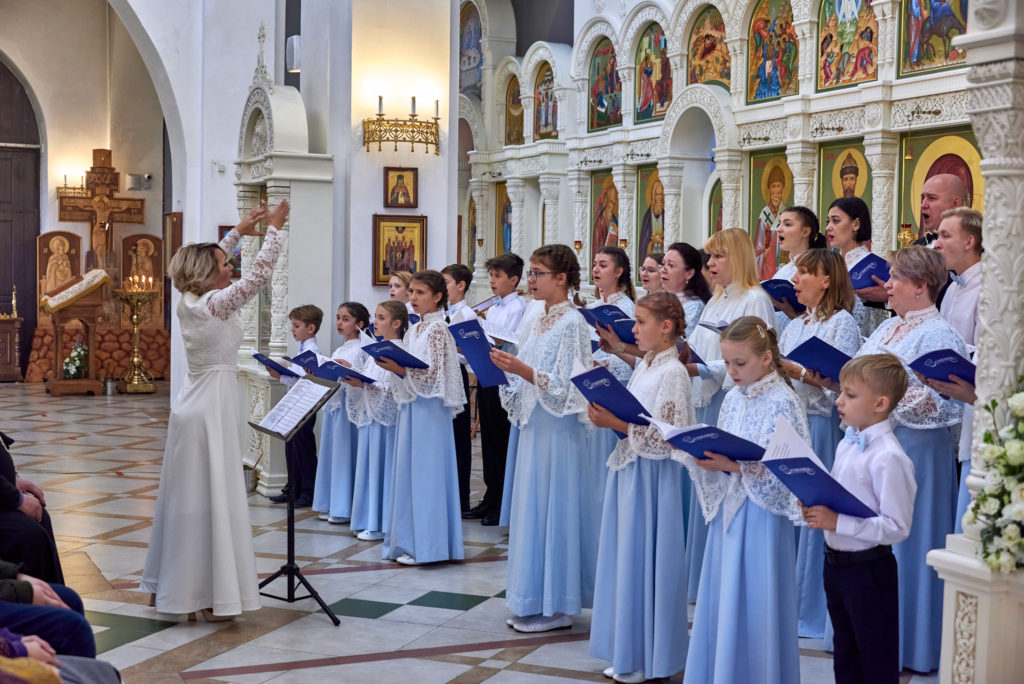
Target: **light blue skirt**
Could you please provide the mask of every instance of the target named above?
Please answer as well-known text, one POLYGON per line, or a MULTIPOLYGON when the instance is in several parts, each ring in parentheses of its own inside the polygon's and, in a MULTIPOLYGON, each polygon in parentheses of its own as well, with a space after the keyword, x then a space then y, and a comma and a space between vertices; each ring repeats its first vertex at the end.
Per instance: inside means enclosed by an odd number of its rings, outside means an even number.
MULTIPOLYGON (((823 582, 824 550, 824 535, 821 529, 812 530, 805 526, 794 527, 798 531, 796 571, 799 611, 798 636, 819 639, 824 638, 827 610, 823 582)), ((830 471, 835 458, 835 453, 843 435, 839 428, 838 409, 834 408, 831 417, 808 414, 808 424, 813 451, 830 471)))
POLYGON ((648 679, 672 676, 685 667, 688 638, 686 579, 679 571, 684 562, 684 549, 680 542, 685 532, 681 502, 685 468, 675 461, 639 458, 621 470, 609 472, 604 501, 590 642, 590 655, 611 662, 615 673, 643 672, 648 679))
POLYGON ((398 426, 386 426, 376 422, 371 423, 358 429, 358 442, 354 491, 350 529, 360 531, 385 532, 387 528, 386 512, 390 509, 390 501, 393 471, 395 437, 398 426))
MULTIPOLYGON (((704 550, 708 533, 708 526, 701 511, 698 497, 691 480, 684 499, 687 509, 687 525, 685 539, 687 586, 688 601, 696 601, 703 560, 704 550)), ((717 427, 718 415, 727 391, 720 390, 711 397, 708 406, 695 408, 697 422, 717 427)))
POLYGON ((894 434, 913 464, 917 487, 910 533, 907 539, 893 546, 898 568, 901 666, 920 672, 928 672, 938 668, 940 660, 943 582, 926 562, 927 551, 944 547, 946 535, 952 533, 956 502, 955 443, 948 428, 924 430, 912 429, 896 424, 894 434))
POLYGON ((683 684, 733 684, 741 682, 756 682, 760 684, 792 684, 800 681, 796 591, 793 579, 795 571, 795 545, 791 522, 767 511, 748 500, 740 507, 728 529, 724 528, 722 511, 710 524, 683 684))
POLYGON ((382 547, 382 559, 393 559, 407 553, 421 564, 463 558, 462 524, 454 439, 451 424, 451 412, 440 398, 419 398, 401 407, 396 428, 392 486, 385 538, 382 547))
POLYGON ((961 463, 961 473, 958 491, 956 509, 954 520, 954 534, 963 534, 962 524, 962 520, 970 503, 970 493, 967 487, 967 478, 971 470, 971 461, 968 460, 961 463))
POLYGON ((335 518, 351 518, 356 456, 358 445, 358 429, 349 421, 347 412, 343 406, 324 410, 312 509, 319 512, 326 512, 335 518))
POLYGON ((518 449, 509 516, 509 544, 507 570, 506 607, 517 616, 566 614, 573 615, 592 605, 596 567, 596 554, 600 520, 590 518, 583 490, 586 486, 582 461, 590 454, 580 447, 586 443, 586 428, 575 415, 556 418, 537 405, 518 437, 518 449), (594 555, 584 555, 591 548, 594 555))
POLYGON ((513 425, 510 428, 503 485, 502 498, 499 519, 500 526, 508 527, 517 456, 519 433, 519 428, 513 425))
POLYGON ((613 430, 605 428, 590 428, 586 434, 588 455, 581 453, 582 459, 580 466, 581 484, 581 502, 583 507, 582 520, 595 521, 594 534, 583 534, 581 538, 586 546, 583 550, 583 556, 597 559, 600 534, 600 522, 602 518, 604 499, 609 472, 606 464, 609 456, 620 441, 613 430))

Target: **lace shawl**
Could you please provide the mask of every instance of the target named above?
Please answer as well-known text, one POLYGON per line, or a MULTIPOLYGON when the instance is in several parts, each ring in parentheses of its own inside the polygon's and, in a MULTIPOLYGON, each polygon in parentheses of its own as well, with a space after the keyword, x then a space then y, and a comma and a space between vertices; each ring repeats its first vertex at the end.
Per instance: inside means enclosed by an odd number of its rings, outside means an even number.
POLYGON ((873 354, 889 352, 895 355, 904 363, 908 376, 908 390, 891 415, 897 422, 909 428, 918 429, 931 429, 950 426, 961 423, 963 404, 955 399, 944 399, 936 392, 923 384, 908 364, 925 353, 936 350, 951 349, 965 358, 970 358, 967 348, 962 338, 941 316, 933 305, 924 309, 908 312, 905 317, 894 317, 882 323, 861 348, 857 355, 873 354))
MULTIPOLYGON (((746 498, 772 513, 783 516, 798 524, 802 524, 802 516, 795 496, 766 468, 759 462, 741 462, 739 473, 710 472, 700 468, 692 457, 680 451, 673 456, 685 464, 690 472, 705 520, 709 522, 722 510, 727 528, 746 498)), ((718 427, 763 446, 767 446, 779 416, 785 417, 807 444, 811 443, 805 413, 799 397, 774 371, 750 386, 732 388, 724 399, 719 416, 718 427)))
POLYGON ((696 329, 698 323, 705 308, 705 303, 698 298, 690 297, 681 292, 678 296, 683 307, 686 321, 686 326, 684 334, 687 339, 691 337, 696 329))
MULTIPOLYGON (((629 382, 633 369, 630 365, 615 355, 599 349, 593 352, 593 357, 595 361, 609 369, 615 378, 625 385, 629 382)), ((635 318, 635 303, 623 291, 617 291, 605 299, 598 299, 588 305, 588 309, 604 305, 611 305, 620 309, 626 317, 635 318)), ((590 334, 591 340, 596 341, 600 338, 595 329, 591 329, 590 334)))
MULTIPOLYGON (((361 365, 366 354, 362 351, 361 347, 368 342, 361 336, 351 340, 347 340, 334 350, 330 357, 333 360, 346 360, 353 368, 357 368, 361 365)), ((344 383, 340 383, 340 387, 327 402, 324 407, 325 412, 331 413, 346 407, 347 397, 352 388, 344 383)))
MULTIPOLYGON (((799 318, 793 319, 780 336, 779 343, 781 354, 785 356, 812 337, 816 337, 852 357, 857 353, 862 341, 856 321, 850 313, 842 309, 823 322, 815 318, 812 310, 808 310, 799 318)), ((836 394, 808 384, 793 380, 794 389, 803 401, 808 413, 826 417, 831 415, 836 394)))
POLYGON ((425 369, 407 369, 404 379, 396 376, 391 385, 397 404, 411 403, 418 397, 442 399, 446 407, 450 408, 452 417, 462 412, 466 399, 461 377, 456 343, 449 330, 443 312, 436 311, 423 315, 421 320, 407 331, 404 340, 404 346, 413 355, 427 363, 429 367, 425 369))
POLYGON ((590 425, 586 418, 587 403, 570 379, 574 361, 578 360, 585 367, 593 367, 588 323, 575 310, 571 302, 566 301, 553 306, 535 322, 529 335, 519 351, 518 358, 534 370, 534 381, 530 383, 515 375, 510 375, 510 384, 499 386, 499 395, 511 423, 523 429, 538 402, 550 414, 556 417, 579 414, 580 421, 590 425))
MULTIPOLYGON (((760 317, 769 326, 774 327, 774 314, 770 298, 760 286, 743 290, 734 285, 730 285, 708 301, 700 317, 700 321, 716 324, 723 320, 729 323, 741 317, 749 315, 760 317)), ((720 333, 697 326, 689 340, 690 345, 702 359, 708 362, 721 360, 720 333)), ((712 396, 720 389, 729 389, 732 385, 731 379, 723 374, 722 378, 712 378, 708 379, 694 378, 694 395, 695 405, 699 407, 707 406, 712 396)))
MULTIPOLYGON (((852 314, 857 322, 861 335, 865 338, 869 337, 876 330, 879 325, 890 317, 888 310, 866 306, 861 299, 857 296, 852 314)), ((848 270, 852 268, 861 260, 871 253, 865 245, 859 245, 846 253, 844 259, 848 270)))
MULTIPOLYGON (((685 427, 695 423, 695 414, 691 396, 692 386, 687 370, 678 360, 678 355, 674 346, 658 354, 648 353, 637 365, 629 382, 628 389, 641 403, 652 417, 678 427, 685 427)), ((657 460, 673 457, 676 450, 663 439, 656 427, 630 424, 626 439, 618 441, 607 462, 607 466, 614 471, 621 470, 638 458, 657 460)))
POLYGON ((398 379, 396 375, 379 367, 369 355, 363 354, 364 358, 361 366, 353 364, 357 371, 375 380, 373 384, 365 385, 361 388, 348 387, 346 404, 350 421, 358 427, 363 427, 373 422, 392 427, 397 423, 398 406, 391 389, 392 379, 398 379))
MULTIPOLYGON (((250 268, 246 269, 239 279, 226 288, 214 291, 206 300, 211 314, 219 319, 226 320, 259 292, 261 288, 269 282, 283 242, 283 232, 271 226, 267 230, 263 244, 250 268)), ((233 229, 222 239, 219 246, 226 255, 232 255, 241 237, 237 230, 233 229)))

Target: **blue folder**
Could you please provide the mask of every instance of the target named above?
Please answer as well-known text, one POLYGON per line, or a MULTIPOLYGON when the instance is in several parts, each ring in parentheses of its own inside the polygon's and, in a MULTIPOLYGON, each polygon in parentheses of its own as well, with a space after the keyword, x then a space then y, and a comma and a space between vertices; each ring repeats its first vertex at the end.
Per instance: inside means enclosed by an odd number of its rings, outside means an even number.
POLYGON ((253 358, 263 365, 276 371, 282 376, 294 377, 296 378, 301 377, 297 373, 271 359, 270 357, 257 352, 252 353, 253 358))
POLYGON ((335 382, 343 381, 348 378, 354 378, 366 384, 373 384, 375 380, 350 368, 344 366, 332 360, 328 360, 321 364, 313 373, 317 377, 335 382))
POLYGON ((950 382, 949 377, 954 375, 974 385, 975 383, 976 366, 956 352, 949 349, 943 349, 929 352, 912 361, 909 365, 912 369, 928 378, 946 382, 950 382))
POLYGON ((391 340, 387 340, 362 346, 362 350, 378 361, 385 359, 389 359, 393 361, 403 368, 424 369, 430 367, 426 363, 411 354, 400 347, 391 340))
POLYGON ((811 459, 803 457, 764 460, 763 464, 790 490, 805 507, 822 505, 838 513, 863 518, 876 517, 877 514, 842 486, 827 472, 811 459))
POLYGON ((685 428, 667 437, 666 441, 677 448, 690 454, 696 458, 706 460, 704 452, 708 451, 721 454, 735 461, 756 461, 761 460, 765 452, 764 448, 754 443, 719 428, 706 425, 701 425, 689 428, 685 428))
MULTIPOLYGON (((697 364, 707 365, 705 361, 699 356, 692 346, 689 347, 690 353, 690 363, 697 364)), ((679 338, 676 343, 676 348, 680 355, 687 343, 685 338, 679 338)))
POLYGON ((814 335, 787 354, 786 358, 802 366, 838 383, 841 369, 852 358, 814 335))
POLYGON ((454 338, 459 349, 473 370, 479 386, 486 387, 508 384, 508 379, 504 372, 494 364, 490 356, 491 346, 479 320, 474 319, 451 325, 449 329, 454 338))
POLYGON ((591 345, 592 353, 598 351, 600 345, 598 340, 591 340, 591 345))
MULTIPOLYGON (((606 409, 618 418, 628 423, 640 425, 649 425, 649 420, 643 416, 648 412, 635 396, 606 368, 601 365, 584 373, 571 377, 572 381, 587 400, 606 409)), ((620 439, 625 438, 625 434, 614 431, 620 439)))
POLYGON ((807 308, 798 301, 793 283, 787 280, 781 279, 772 279, 761 282, 761 286, 769 295, 773 299, 779 301, 787 301, 796 313, 803 313, 807 308))
POLYGON ((588 323, 596 329, 598 324, 604 327, 611 327, 622 342, 629 344, 636 344, 636 338, 632 331, 635 321, 631 319, 620 309, 612 305, 603 305, 592 309, 584 308, 578 309, 588 323))
POLYGON ((414 325, 420 321, 420 315, 413 313, 409 313, 408 316, 409 326, 414 325))
POLYGON ((293 357, 283 357, 288 361, 301 367, 313 372, 320 366, 320 358, 318 354, 310 350, 308 350, 293 357))
POLYGON ((877 285, 871 277, 876 276, 885 281, 889 281, 890 265, 886 260, 879 256, 869 252, 869 254, 856 263, 849 271, 852 285, 855 290, 861 289, 877 285))

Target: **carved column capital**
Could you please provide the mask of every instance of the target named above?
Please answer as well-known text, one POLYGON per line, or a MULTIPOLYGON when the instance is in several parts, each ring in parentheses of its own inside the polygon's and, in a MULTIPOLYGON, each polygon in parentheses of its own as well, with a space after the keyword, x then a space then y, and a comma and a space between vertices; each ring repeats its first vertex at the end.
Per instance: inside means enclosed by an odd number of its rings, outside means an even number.
POLYGON ((582 273, 589 269, 589 256, 590 252, 589 235, 587 228, 587 206, 589 194, 589 173, 578 169, 572 169, 567 172, 567 181, 570 198, 572 202, 573 220, 573 248, 577 253, 577 257, 582 273), (581 245, 579 249, 575 248, 577 243, 581 245))
POLYGON ((817 72, 816 63, 816 50, 813 49, 817 42, 817 22, 816 18, 800 21, 796 21, 793 25, 796 32, 799 47, 798 62, 798 73, 799 93, 809 95, 815 92, 815 81, 817 72))
MULTIPOLYGON (((281 249, 271 279, 270 336, 270 354, 280 356, 287 353, 287 344, 290 328, 287 314, 289 310, 288 303, 289 284, 288 275, 290 240, 290 218, 283 225, 281 249)), ((274 206, 283 199, 290 199, 291 191, 290 183, 271 182, 267 188, 267 200, 269 206, 274 206)))
POLYGON ((673 243, 680 240, 680 225, 681 221, 680 208, 682 184, 685 162, 681 160, 669 159, 663 159, 658 161, 658 178, 662 184, 664 196, 664 244, 666 248, 673 243))
POLYGON ((747 80, 745 75, 746 71, 744 67, 747 59, 748 38, 744 37, 726 38, 726 45, 728 49, 732 66, 732 73, 730 93, 734 110, 746 106, 746 86, 747 80))
POLYGON ((621 243, 622 238, 627 240, 627 254, 634 241, 633 228, 636 224, 635 217, 635 210, 634 193, 636 174, 635 167, 620 163, 613 165, 612 170, 613 179, 618 195, 618 236, 621 243))
POLYGON ((742 227, 742 187, 743 175, 742 171, 743 163, 742 153, 739 149, 717 148, 714 151, 717 170, 722 183, 722 224, 724 228, 742 227))
POLYGON ((871 167, 872 189, 871 203, 872 225, 872 251, 886 258, 890 251, 896 247, 896 221, 894 204, 895 184, 899 159, 899 134, 886 131, 867 133, 864 138, 865 158, 871 167))
POLYGON ((896 77, 896 64, 899 57, 899 41, 896 39, 899 21, 900 0, 874 0, 871 6, 874 12, 879 27, 878 56, 878 81, 893 81, 896 77))
POLYGON ((556 174, 540 174, 539 183, 543 206, 543 244, 552 244, 558 241, 559 192, 561 181, 561 176, 556 174))
POLYGON ((814 205, 814 183, 817 164, 817 150, 814 144, 802 141, 788 144, 786 148, 787 162, 793 175, 794 190, 793 199, 793 204, 809 207, 814 205))
POLYGON ((521 96, 521 101, 523 109, 523 142, 527 143, 533 140, 533 129, 534 115, 533 115, 535 100, 534 96, 531 94, 527 96, 521 96))
POLYGON ((525 247, 525 181, 520 178, 509 178, 506 183, 506 189, 511 206, 512 234, 512 251, 518 254, 523 254, 525 247))

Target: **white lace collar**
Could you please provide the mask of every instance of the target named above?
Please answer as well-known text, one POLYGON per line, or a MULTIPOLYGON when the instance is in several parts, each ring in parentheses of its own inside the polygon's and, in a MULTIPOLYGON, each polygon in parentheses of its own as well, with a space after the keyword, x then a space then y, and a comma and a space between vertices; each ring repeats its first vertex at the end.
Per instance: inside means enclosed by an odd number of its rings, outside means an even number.
POLYGON ((623 298, 627 297, 625 291, 621 290, 617 290, 606 297, 602 296, 601 300, 603 304, 613 305, 617 302, 623 298))
POLYGON ((907 312, 905 315, 900 318, 901 322, 914 326, 916 326, 933 317, 940 315, 936 306, 933 304, 925 308, 907 312))
POLYGON ((418 322, 421 324, 428 324, 443 319, 445 312, 440 310, 421 315, 421 320, 418 322))
POLYGON ((773 389, 776 383, 781 383, 783 380, 776 371, 772 370, 769 374, 749 385, 745 386, 737 386, 740 392, 749 399, 755 398, 773 389))
POLYGON ((648 369, 662 365, 673 359, 678 358, 679 353, 673 345, 656 354, 649 352, 644 356, 644 361, 648 369))
POLYGON ((559 317, 564 313, 570 309, 575 308, 572 302, 567 299, 567 300, 560 302, 549 307, 541 317, 542 320, 546 320, 559 317))

